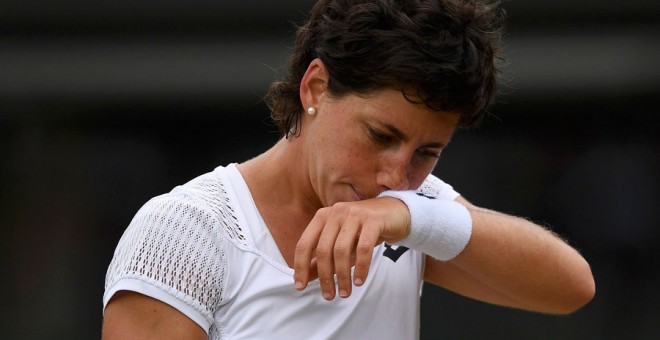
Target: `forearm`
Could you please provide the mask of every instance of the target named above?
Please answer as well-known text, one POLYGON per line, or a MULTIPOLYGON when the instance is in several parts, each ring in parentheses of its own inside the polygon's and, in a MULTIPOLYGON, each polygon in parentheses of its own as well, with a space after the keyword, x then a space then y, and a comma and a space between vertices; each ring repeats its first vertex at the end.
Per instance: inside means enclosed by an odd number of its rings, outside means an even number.
POLYGON ((447 263, 465 275, 443 275, 446 279, 443 285, 452 285, 451 280, 476 281, 473 292, 458 292, 467 295, 484 295, 476 297, 491 302, 519 308, 549 313, 569 313, 584 305, 593 297, 594 283, 589 265, 577 251, 551 232, 527 220, 472 206, 463 200, 468 207, 473 221, 472 238, 462 253, 447 263))

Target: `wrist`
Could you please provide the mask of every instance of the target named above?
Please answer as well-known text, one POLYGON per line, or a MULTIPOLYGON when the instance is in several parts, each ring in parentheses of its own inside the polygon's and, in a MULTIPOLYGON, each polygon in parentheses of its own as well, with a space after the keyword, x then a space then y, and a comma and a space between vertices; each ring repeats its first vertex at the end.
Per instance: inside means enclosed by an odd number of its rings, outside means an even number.
POLYGON ((472 231, 472 220, 469 212, 466 207, 456 201, 436 199, 418 195, 413 191, 385 191, 378 196, 383 197, 391 197, 399 199, 408 207, 410 214, 410 226, 408 236, 395 243, 420 251, 437 259, 445 261, 450 260, 462 252, 469 242, 472 231))

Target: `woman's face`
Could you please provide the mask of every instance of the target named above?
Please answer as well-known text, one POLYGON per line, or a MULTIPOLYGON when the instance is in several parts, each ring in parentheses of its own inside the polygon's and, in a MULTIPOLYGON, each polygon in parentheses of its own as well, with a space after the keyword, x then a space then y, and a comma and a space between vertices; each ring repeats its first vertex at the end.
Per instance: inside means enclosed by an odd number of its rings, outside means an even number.
POLYGON ((329 206, 337 202, 361 200, 374 197, 387 189, 400 190, 417 189, 435 166, 442 150, 449 142, 455 130, 459 118, 457 114, 432 111, 422 104, 414 104, 407 100, 399 90, 385 88, 367 97, 348 95, 337 99, 324 96, 317 106, 317 114, 306 117, 305 127, 302 132, 308 156, 311 185, 323 206, 329 206))

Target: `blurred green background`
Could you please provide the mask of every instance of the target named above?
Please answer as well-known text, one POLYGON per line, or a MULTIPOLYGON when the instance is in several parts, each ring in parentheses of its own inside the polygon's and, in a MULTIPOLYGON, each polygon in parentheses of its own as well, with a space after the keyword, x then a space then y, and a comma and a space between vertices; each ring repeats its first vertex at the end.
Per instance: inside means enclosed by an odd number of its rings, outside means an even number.
MULTIPOLYGON (((92 339, 100 337, 104 276, 116 243, 136 211, 145 201, 219 165, 245 160, 268 148, 279 136, 261 99, 270 83, 283 71, 294 29, 313 2, 255 0, 250 2, 149 0, 83 1, 3 0, 0 9, 0 227, 1 290, 0 339, 92 339)), ((560 317, 525 313, 471 301, 430 286, 424 288, 421 339, 660 339, 660 320, 654 311, 660 303, 660 212, 660 126, 657 122, 660 91, 660 1, 529 0, 504 2, 510 18, 505 43, 507 62, 505 96, 481 128, 459 132, 435 172, 476 204, 532 218, 566 237, 591 262, 598 289, 595 301, 573 315, 560 317)))

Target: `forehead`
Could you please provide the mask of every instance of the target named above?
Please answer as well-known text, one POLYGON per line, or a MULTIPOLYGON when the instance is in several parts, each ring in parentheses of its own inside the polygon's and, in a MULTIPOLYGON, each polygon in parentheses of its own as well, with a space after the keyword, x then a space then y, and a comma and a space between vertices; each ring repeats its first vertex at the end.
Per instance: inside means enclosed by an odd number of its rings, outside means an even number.
POLYGON ((442 139, 446 144, 455 130, 459 121, 460 116, 456 113, 432 110, 424 104, 411 101, 400 89, 387 88, 362 95, 349 95, 345 98, 348 110, 357 112, 355 119, 362 121, 393 126, 411 136, 422 136, 426 138, 442 139))
POLYGON ((417 92, 412 91, 411 88, 391 87, 386 87, 363 93, 350 93, 338 98, 339 100, 351 97, 360 101, 366 101, 371 103, 374 105, 408 105, 410 104, 417 105, 421 108, 429 109, 429 111, 443 114, 458 113, 450 111, 442 111, 435 108, 430 108, 420 96, 417 92))
POLYGON ((433 110, 423 103, 423 101, 414 95, 395 88, 385 88, 379 90, 373 91, 366 94, 355 94, 347 95, 347 97, 352 97, 353 101, 358 102, 366 108, 378 109, 379 111, 388 113, 393 116, 405 115, 405 113, 409 111, 451 118, 447 120, 458 122, 460 114, 454 112, 433 110))

